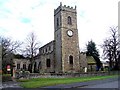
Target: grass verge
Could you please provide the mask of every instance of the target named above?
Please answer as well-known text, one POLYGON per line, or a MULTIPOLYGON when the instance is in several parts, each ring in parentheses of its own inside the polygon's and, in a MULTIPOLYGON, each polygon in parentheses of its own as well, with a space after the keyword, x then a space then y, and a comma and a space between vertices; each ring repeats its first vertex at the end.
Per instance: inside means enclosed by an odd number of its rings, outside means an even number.
POLYGON ((62 84, 67 84, 79 82, 82 82, 94 80, 100 80, 109 78, 118 77, 116 75, 113 75, 109 76, 98 76, 84 77, 69 78, 35 78, 27 80, 23 79, 24 80, 20 80, 18 81, 22 83, 20 85, 25 88, 38 88, 42 87, 55 85, 62 84))

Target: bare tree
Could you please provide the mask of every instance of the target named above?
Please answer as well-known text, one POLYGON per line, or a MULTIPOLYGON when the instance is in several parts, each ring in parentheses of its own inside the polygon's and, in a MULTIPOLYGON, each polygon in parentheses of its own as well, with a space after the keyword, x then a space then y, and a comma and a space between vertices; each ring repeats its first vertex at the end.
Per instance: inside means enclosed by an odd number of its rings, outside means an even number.
POLYGON ((113 64, 112 55, 112 49, 113 47, 111 43, 111 40, 107 39, 103 42, 105 43, 102 45, 104 57, 104 59, 108 59, 109 60, 109 64, 110 68, 113 68, 113 64))
POLYGON ((18 49, 22 43, 21 43, 18 41, 12 41, 10 38, 0 37, 0 43, 2 54, 1 52, 2 66, 3 72, 6 72, 6 67, 9 63, 12 67, 13 63, 13 53, 17 52, 18 49))
POLYGON ((25 51, 24 51, 26 56, 29 58, 31 65, 30 63, 30 67, 29 67, 32 73, 34 72, 35 56, 38 54, 39 47, 39 43, 36 38, 36 34, 35 36, 34 32, 32 32, 27 36, 26 41, 25 51))
POLYGON ((109 59, 110 63, 110 68, 113 68, 114 66, 114 69, 118 69, 118 54, 117 54, 119 47, 120 41, 119 43, 118 36, 118 27, 110 27, 110 32, 111 34, 109 38, 105 40, 103 46, 102 44, 103 51, 103 55, 104 53, 105 58, 109 59), (115 66, 114 64, 115 62, 115 66))

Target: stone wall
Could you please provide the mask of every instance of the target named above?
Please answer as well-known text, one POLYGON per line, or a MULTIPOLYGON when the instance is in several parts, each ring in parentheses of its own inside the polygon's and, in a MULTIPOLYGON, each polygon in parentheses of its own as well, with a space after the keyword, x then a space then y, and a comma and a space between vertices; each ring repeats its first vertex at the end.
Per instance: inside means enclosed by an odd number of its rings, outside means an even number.
POLYGON ((115 71, 111 72, 113 71, 109 72, 94 72, 80 73, 60 73, 58 74, 54 73, 50 73, 38 74, 40 73, 34 74, 30 74, 29 77, 32 78, 64 78, 77 77, 83 77, 96 76, 100 76, 113 75, 118 75, 118 74, 117 70, 115 73, 115 71))
POLYGON ((54 36, 55 40, 55 59, 56 63, 55 68, 55 72, 62 72, 62 47, 61 36, 61 32, 62 31, 59 30, 55 31, 54 35, 55 34, 54 36))
POLYGON ((88 67, 86 55, 86 53, 82 53, 81 51, 80 56, 80 68, 81 72, 85 72, 85 67, 88 67))
POLYGON ((25 59, 13 59, 13 61, 15 64, 15 68, 13 69, 17 70, 21 70, 23 69, 23 64, 27 65, 26 66, 26 70, 28 70, 28 65, 30 64, 29 60, 25 59), (18 69, 18 63, 20 66, 20 68, 18 69))
POLYGON ((54 52, 54 41, 51 41, 51 42, 47 44, 39 49, 40 55, 39 61, 41 62, 40 69, 40 73, 50 72, 54 72, 55 70, 54 71, 55 67, 55 62, 54 57, 55 59, 54 52), (47 67, 47 59, 51 60, 50 61, 50 67, 47 67))
POLYGON ((77 17, 76 8, 75 8, 68 6, 62 6, 62 4, 60 4, 60 6, 55 10, 54 11, 54 20, 55 24, 54 22, 55 32, 54 31, 55 35, 55 57, 56 63, 58 70, 58 72, 69 72, 71 71, 78 72, 80 71, 79 58, 79 45, 77 24, 77 17), (67 33, 68 30, 71 30, 73 33, 74 34, 70 37, 67 33), (73 64, 70 64, 70 56, 73 57, 73 64), (68 24, 68 17, 72 18, 71 19, 71 24, 68 24))

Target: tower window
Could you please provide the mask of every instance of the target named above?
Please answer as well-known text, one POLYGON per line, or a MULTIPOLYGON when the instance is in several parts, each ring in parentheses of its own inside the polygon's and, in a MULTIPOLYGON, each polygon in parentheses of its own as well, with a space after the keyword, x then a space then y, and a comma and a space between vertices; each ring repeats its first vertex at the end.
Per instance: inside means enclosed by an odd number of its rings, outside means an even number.
POLYGON ((73 64, 73 56, 70 55, 69 58, 69 62, 72 66, 73 64))
POLYGON ((47 59, 46 62, 46 66, 49 67, 50 67, 50 59, 47 59))
POLYGON ((57 18, 57 27, 59 27, 59 18, 57 18))
POLYGON ((70 16, 68 16, 68 24, 71 25, 72 25, 72 20, 70 16))

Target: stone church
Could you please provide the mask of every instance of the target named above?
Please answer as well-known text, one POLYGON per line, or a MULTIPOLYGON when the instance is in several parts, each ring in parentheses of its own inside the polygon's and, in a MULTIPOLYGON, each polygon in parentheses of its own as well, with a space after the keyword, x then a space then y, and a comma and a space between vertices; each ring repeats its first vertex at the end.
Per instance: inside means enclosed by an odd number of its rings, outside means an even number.
MULTIPOLYGON (((80 53, 79 44, 78 30, 77 25, 77 14, 76 5, 74 8, 69 6, 64 5, 64 7, 61 2, 60 5, 57 9, 54 10, 54 40, 48 43, 40 48, 39 49, 39 53, 37 59, 36 57, 35 68, 41 73, 58 73, 75 72, 83 72, 85 67, 87 68, 88 66, 87 58, 85 53, 80 53)), ((22 64, 25 68, 25 64, 29 64, 29 62, 24 60, 25 63, 22 63, 22 64)), ((18 65, 18 62, 15 62, 19 67, 19 70, 22 66, 20 64, 18 65)), ((18 61, 22 61, 20 60, 15 60, 18 61)))
MULTIPOLYGON (((81 63, 84 64, 80 61, 84 61, 80 59, 79 42, 77 24, 77 14, 76 5, 75 8, 68 6, 64 5, 63 7, 61 2, 60 5, 57 9, 54 10, 54 40, 45 45, 39 49, 40 59, 41 64, 40 71, 43 72, 57 72, 55 73, 62 72, 71 72, 71 71, 75 72, 79 72, 82 66, 81 63)), ((86 64, 84 63, 85 66, 83 67, 86 67, 87 63, 86 64)))

